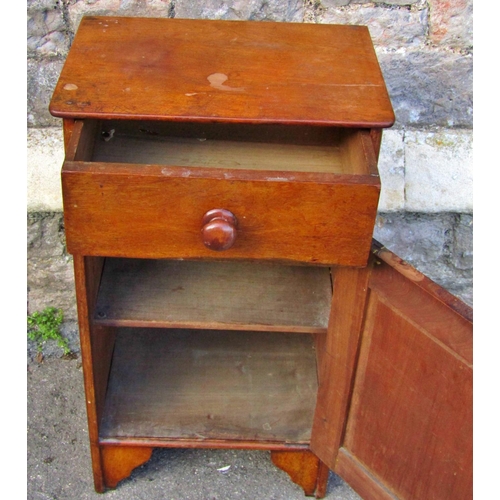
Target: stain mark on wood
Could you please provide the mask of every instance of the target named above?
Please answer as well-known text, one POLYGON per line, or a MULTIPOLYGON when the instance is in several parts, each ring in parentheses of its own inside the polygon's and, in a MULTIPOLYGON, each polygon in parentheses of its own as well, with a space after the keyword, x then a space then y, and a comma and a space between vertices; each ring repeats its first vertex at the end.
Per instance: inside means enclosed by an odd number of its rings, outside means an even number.
POLYGON ((208 76, 207 79, 212 87, 219 90, 228 91, 234 91, 241 92, 245 90, 244 88, 240 87, 232 87, 223 83, 228 80, 228 76, 222 73, 215 73, 208 76))

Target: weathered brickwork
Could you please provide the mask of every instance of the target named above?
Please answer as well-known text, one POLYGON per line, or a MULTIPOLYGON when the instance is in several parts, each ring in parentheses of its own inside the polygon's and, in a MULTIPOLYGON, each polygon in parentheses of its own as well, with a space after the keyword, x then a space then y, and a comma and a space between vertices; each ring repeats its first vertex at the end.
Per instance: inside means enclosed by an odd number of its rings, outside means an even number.
POLYGON ((175 2, 171 0, 75 0, 69 0, 67 7, 69 28, 72 33, 76 32, 82 16, 87 15, 106 15, 127 16, 150 17, 173 17, 173 6, 175 2))
POLYGON ((410 50, 402 49, 395 52, 379 49, 378 56, 396 115, 396 128, 409 127, 430 128, 436 126, 454 128, 472 128, 473 118, 472 88, 473 68, 472 56, 449 51, 438 51, 425 47, 420 50, 410 50))
POLYGON ((472 48, 473 42, 473 0, 429 0, 430 9, 429 32, 430 41, 434 44, 441 46, 462 49, 468 49, 472 48))
POLYGON ((452 211, 472 213, 472 200, 470 195, 472 191, 472 135, 470 131, 452 131, 446 130, 429 132, 415 131, 405 131, 405 211, 418 211, 425 206, 428 212, 440 212, 448 210, 452 211))
POLYGON ((62 211, 62 199, 60 175, 61 166, 64 159, 64 150, 62 129, 53 127, 44 128, 29 128, 28 133, 28 141, 30 145, 27 155, 27 186, 28 208, 29 212, 62 211))
POLYGON ((285 22, 302 22, 304 6, 302 0, 270 0, 266 1, 258 0, 208 0, 201 2, 194 0, 175 0, 175 16, 181 18, 202 18, 236 20, 272 21, 285 22))
POLYGON ((41 2, 31 2, 31 8, 28 8, 28 27, 27 25, 28 37, 27 43, 28 49, 28 55, 32 57, 43 57, 64 56, 68 51, 70 42, 69 35, 66 24, 63 11, 56 2, 41 2))
POLYGON ((38 213, 28 214, 27 250, 28 254, 28 311, 31 312, 47 306, 62 307, 65 312, 65 316, 70 319, 76 319, 76 311, 73 294, 74 290, 71 256, 66 251, 64 233, 63 217, 61 213, 38 213))
MULTIPOLYGON (((346 24, 365 25, 369 26, 371 37, 376 46, 391 48, 422 46, 426 40, 428 9, 414 10, 399 8, 382 8, 374 4, 368 5, 353 5, 349 8, 341 7, 333 7, 325 9, 319 19, 321 23, 336 24, 346 24)), ((328 5, 323 1, 323 5, 328 5)))
POLYGON ((49 59, 39 61, 35 59, 30 59, 27 66, 28 102, 27 101, 28 121, 28 126, 33 127, 61 126, 60 120, 51 116, 48 110, 48 106, 53 90, 63 66, 63 61, 58 59, 49 59))
POLYGON ((379 214, 374 233, 374 237, 392 251, 407 261, 419 270, 452 293, 471 305, 473 298, 472 290, 473 276, 472 248, 473 230, 473 223, 472 216, 465 214, 420 214, 407 212, 403 214, 379 214))

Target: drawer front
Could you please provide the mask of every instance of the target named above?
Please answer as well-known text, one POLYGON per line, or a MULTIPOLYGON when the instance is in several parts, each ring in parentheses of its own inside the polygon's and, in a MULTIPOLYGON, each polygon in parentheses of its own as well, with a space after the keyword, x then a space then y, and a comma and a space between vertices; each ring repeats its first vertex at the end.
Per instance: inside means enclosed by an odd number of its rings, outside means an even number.
POLYGON ((242 172, 239 179, 225 179, 224 173, 211 171, 212 176, 207 178, 204 169, 173 169, 151 166, 104 165, 75 162, 66 162, 62 177, 67 244, 69 252, 73 254, 157 258, 267 259, 311 263, 361 266, 366 263, 375 219, 379 190, 378 185, 308 182, 280 179, 250 180, 242 172), (203 216, 209 211, 218 208, 228 210, 236 216, 236 239, 228 250, 214 251, 204 245, 201 232, 203 216))
MULTIPOLYGON (((159 140, 155 135, 153 141, 135 135, 131 141, 130 130, 139 127, 132 121, 122 133, 118 148, 103 134, 109 123, 76 122, 67 150, 62 177, 67 245, 70 253, 83 255, 146 258, 223 259, 255 259, 338 265, 364 266, 368 258, 380 189, 372 143, 367 131, 340 133, 321 137, 321 151, 328 160, 320 169, 314 162, 325 157, 317 154, 317 149, 306 144, 293 153, 289 135, 297 130, 257 129, 239 130, 244 140, 219 142, 211 136, 201 141, 191 138, 187 149, 185 140, 171 139, 171 131, 159 140), (271 157, 260 155, 272 133, 280 135, 278 148, 274 142, 267 151, 271 157), (228 157, 241 168, 224 168, 228 157), (296 156, 300 161, 288 169, 284 157, 291 163, 296 156), (186 165, 181 164, 193 151, 198 152, 186 165), (147 164, 166 159, 177 164, 147 164), (322 168, 336 162, 336 170, 322 168), (251 168, 257 156, 259 169, 251 168), (310 168, 300 171, 303 163, 310 168), (209 218, 215 213, 215 221, 209 218)), ((234 128, 219 128, 207 133, 227 137, 234 133, 234 128)), ((204 129, 174 131, 195 135, 203 133, 204 129)), ((304 134, 308 139, 314 133, 325 134, 315 129, 304 134)))

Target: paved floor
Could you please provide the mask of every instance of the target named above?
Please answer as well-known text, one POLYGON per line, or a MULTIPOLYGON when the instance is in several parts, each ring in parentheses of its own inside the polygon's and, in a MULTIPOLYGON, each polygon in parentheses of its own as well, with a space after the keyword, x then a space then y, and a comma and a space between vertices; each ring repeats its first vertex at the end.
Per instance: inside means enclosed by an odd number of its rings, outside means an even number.
MULTIPOLYGON (((119 484, 117 489, 99 496, 93 489, 83 393, 81 359, 67 360, 48 357, 42 364, 28 361, 28 500, 98 499, 143 500, 305 500, 302 490, 290 481, 287 474, 273 466, 266 452, 223 450, 191 450, 159 449, 154 451, 151 460, 134 471, 131 477, 119 484), (224 472, 217 470, 228 466, 228 470, 224 472)), ((340 479, 331 474, 326 500, 360 500, 359 496, 340 479)))

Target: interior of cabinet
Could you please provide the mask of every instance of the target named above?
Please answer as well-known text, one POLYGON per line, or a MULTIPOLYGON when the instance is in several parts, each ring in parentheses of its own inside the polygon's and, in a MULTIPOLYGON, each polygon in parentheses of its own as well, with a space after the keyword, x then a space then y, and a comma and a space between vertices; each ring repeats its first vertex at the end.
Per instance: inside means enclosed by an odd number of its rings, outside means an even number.
POLYGON ((304 333, 326 333, 332 292, 329 268, 324 267, 279 265, 256 262, 217 262, 106 258, 95 313, 95 322, 110 326, 170 327, 245 330, 284 331, 304 333))
POLYGON ((291 126, 271 124, 231 124, 215 123, 211 124, 128 121, 106 121, 95 125, 96 140, 92 152, 87 159, 94 162, 160 165, 270 171, 367 175, 371 174, 365 158, 361 153, 359 130, 312 126, 291 126))
POLYGON ((316 362, 313 336, 271 332, 236 332, 209 330, 180 330, 134 329, 118 330, 100 433, 101 442, 126 441, 176 440, 193 441, 215 440, 246 441, 266 441, 298 444, 309 443, 317 392, 316 362))
POLYGON ((298 266, 245 262, 210 262, 107 258, 104 265, 94 315, 94 323, 117 331, 99 434, 100 443, 147 443, 157 445, 212 445, 231 442, 235 445, 283 448, 289 445, 307 447, 310 439, 318 388, 316 337, 325 335, 332 293, 330 269, 322 267, 298 266))

